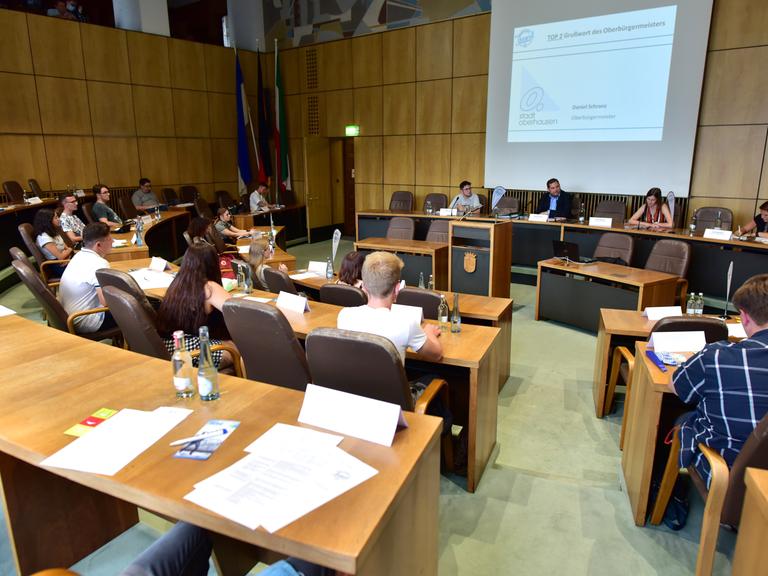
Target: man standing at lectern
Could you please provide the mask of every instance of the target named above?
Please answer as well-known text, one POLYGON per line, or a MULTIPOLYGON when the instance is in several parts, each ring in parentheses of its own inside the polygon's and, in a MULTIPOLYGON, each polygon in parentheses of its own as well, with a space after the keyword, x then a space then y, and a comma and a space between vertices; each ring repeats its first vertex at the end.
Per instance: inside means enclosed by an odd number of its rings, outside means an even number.
POLYGON ((571 197, 569 193, 561 190, 559 180, 552 178, 547 181, 548 194, 545 194, 540 200, 536 212, 541 214, 546 213, 549 218, 564 218, 566 219, 571 217, 571 197))

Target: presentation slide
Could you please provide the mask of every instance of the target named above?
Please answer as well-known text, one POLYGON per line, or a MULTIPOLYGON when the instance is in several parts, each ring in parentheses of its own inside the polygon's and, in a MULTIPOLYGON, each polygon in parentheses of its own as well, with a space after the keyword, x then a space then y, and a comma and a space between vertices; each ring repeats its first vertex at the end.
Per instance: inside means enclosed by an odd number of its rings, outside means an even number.
POLYGON ((657 8, 515 28, 512 61, 508 142, 646 141, 661 140, 663 135, 668 82, 675 27, 676 5, 657 8))

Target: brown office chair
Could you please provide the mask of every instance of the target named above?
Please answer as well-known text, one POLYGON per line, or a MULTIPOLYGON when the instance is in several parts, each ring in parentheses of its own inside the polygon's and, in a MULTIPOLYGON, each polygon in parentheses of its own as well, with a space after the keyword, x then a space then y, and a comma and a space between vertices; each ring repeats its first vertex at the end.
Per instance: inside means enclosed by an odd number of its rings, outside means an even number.
POLYGON ((49 286, 53 286, 58 285, 60 277, 58 273, 58 266, 66 266, 70 260, 47 260, 40 248, 35 241, 34 230, 31 224, 27 223, 23 223, 17 226, 20 235, 27 249, 34 259, 36 268, 39 272, 44 282, 49 286))
POLYGON ((269 267, 264 267, 264 276, 265 282, 269 291, 277 294, 282 291, 292 294, 298 294, 292 279, 284 272, 278 269, 269 267))
POLYGON ((696 231, 701 232, 708 228, 715 228, 718 213, 720 213, 721 223, 721 229, 726 230, 731 230, 733 221, 733 213, 731 209, 722 207, 700 207, 694 211, 694 217, 696 220, 696 231))
POLYGON ((430 224, 426 237, 426 241, 446 243, 447 244, 449 240, 449 220, 445 219, 434 219, 430 224))
POLYGON ((195 210, 198 216, 206 218, 213 220, 215 216, 211 210, 206 200, 201 197, 197 197, 194 201, 195 210))
POLYGON ((389 223, 386 234, 386 238, 391 239, 399 239, 412 240, 414 236, 415 224, 413 219, 405 217, 393 217, 389 223))
POLYGON ((496 206, 496 210, 498 214, 502 215, 506 215, 519 213, 520 200, 517 198, 505 195, 500 198, 496 206))
POLYGON ((623 226, 626 215, 626 202, 609 200, 606 200, 599 202, 595 209, 593 216, 605 218, 612 218, 612 227, 620 228, 623 226))
POLYGON ((622 263, 627 266, 631 265, 634 248, 634 239, 631 235, 615 233, 603 233, 597 245, 593 254, 593 258, 600 260, 609 261, 616 263, 622 263))
POLYGON ((348 307, 361 306, 367 304, 367 296, 361 289, 343 284, 329 283, 321 286, 319 292, 320 301, 326 303, 344 307, 348 307))
POLYGON ((24 252, 19 248, 15 246, 9 248, 9 253, 11 257, 11 260, 18 260, 28 262, 28 257, 25 252, 24 252))
POLYGON ((645 265, 645 269, 668 273, 679 276, 677 287, 676 304, 685 304, 688 282, 686 278, 690 262, 691 247, 687 242, 669 239, 662 239, 657 241, 652 248, 645 265))
POLYGON ((118 207, 120 211, 123 220, 132 219, 136 219, 138 216, 138 211, 134 205, 130 196, 120 196, 118 199, 118 207))
POLYGON ((397 298, 397 303, 399 304, 418 307, 422 308, 425 319, 438 320, 438 310, 441 299, 440 293, 422 288, 406 287, 399 291, 397 298))
POLYGON ((113 286, 133 296, 136 300, 145 310, 154 323, 156 320, 156 309, 150 302, 147 296, 133 277, 129 274, 120 270, 109 268, 105 268, 96 271, 96 277, 102 289, 107 286, 113 286))
POLYGON ((406 211, 408 212, 413 210, 414 200, 413 193, 409 191, 394 191, 391 196, 389 207, 389 211, 406 211))
MULTIPOLYGON (((697 445, 711 467, 711 479, 709 488, 694 466, 688 466, 689 477, 705 501, 695 572, 696 576, 709 576, 712 572, 720 524, 736 528, 740 522, 745 492, 744 476, 747 467, 762 469, 768 469, 768 415, 765 415, 744 444, 731 469, 719 453, 703 444, 697 445)), ((679 472, 679 455, 680 449, 679 426, 673 431, 673 440, 658 495, 651 514, 651 524, 658 525, 662 520, 679 472)))
POLYGON ((486 195, 487 194, 477 194, 479 200, 481 205, 481 207, 479 211, 480 214, 487 214, 488 210, 488 199, 486 195))
POLYGON ((29 187, 33 195, 42 198, 43 196, 43 191, 39 184, 37 180, 33 178, 29 178, 28 183, 29 187))
MULTIPOLYGON (((631 392, 632 377, 635 360, 634 354, 625 346, 617 346, 613 351, 610 375, 607 389, 605 406, 609 411, 613 401, 619 376, 623 378, 626 388, 624 407, 620 437, 620 449, 623 445, 627 425, 631 392)), ((717 318, 685 316, 668 317, 658 320, 650 333, 660 332, 704 331, 706 343, 715 342, 728 339, 728 330, 725 322, 717 318)))
POLYGON ((87 202, 82 205, 82 209, 88 223, 92 223, 96 221, 93 214, 93 202, 87 202))
POLYGON ((181 203, 194 203, 199 194, 197 188, 192 185, 185 185, 180 187, 179 192, 179 199, 181 203))
POLYGON ((24 194, 23 189, 20 184, 16 181, 4 181, 3 184, 3 189, 10 203, 15 204, 19 204, 23 203, 23 198, 24 194))
POLYGON ((215 193, 218 205, 221 208, 229 208, 237 204, 237 201, 231 196, 227 190, 217 190, 215 193))
POLYGON ((91 333, 80 333, 76 331, 74 323, 76 318, 91 314, 106 312, 109 308, 101 307, 75 312, 69 315, 48 287, 34 269, 26 262, 15 260, 11 263, 22 282, 36 298, 44 311, 49 325, 59 330, 94 340, 112 339, 114 345, 118 345, 121 341, 121 333, 119 328, 112 328, 91 333))
POLYGON ((424 202, 425 206, 428 201, 431 205, 433 211, 437 211, 442 208, 446 208, 448 204, 448 198, 446 194, 442 193, 430 193, 425 196, 424 202))
POLYGON ((192 246, 193 242, 193 241, 189 234, 185 229, 182 233, 182 235, 188 246, 192 246))
POLYGON ((176 192, 173 188, 168 187, 164 187, 161 191, 164 198, 165 203, 172 205, 178 203, 178 196, 176 192))
POLYGON ((301 391, 305 391, 307 383, 312 381, 304 350, 296 337, 291 325, 279 309, 268 304, 231 298, 224 303, 223 314, 227 328, 242 357, 247 378, 301 391))

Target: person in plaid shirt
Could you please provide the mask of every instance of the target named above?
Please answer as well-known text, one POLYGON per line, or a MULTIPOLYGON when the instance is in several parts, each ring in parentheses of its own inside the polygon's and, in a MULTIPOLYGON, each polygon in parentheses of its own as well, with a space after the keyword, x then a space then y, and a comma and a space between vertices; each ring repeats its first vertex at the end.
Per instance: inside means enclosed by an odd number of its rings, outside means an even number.
POLYGON ((685 467, 693 464, 708 486, 711 480, 709 464, 697 447, 700 442, 721 453, 728 466, 732 466, 743 445, 758 423, 768 411, 768 274, 761 274, 748 279, 735 293, 732 301, 739 311, 744 329, 748 337, 737 344, 723 341, 710 344, 680 366, 672 376, 670 388, 683 402, 697 406, 695 410, 685 415, 680 422, 680 466, 685 467))

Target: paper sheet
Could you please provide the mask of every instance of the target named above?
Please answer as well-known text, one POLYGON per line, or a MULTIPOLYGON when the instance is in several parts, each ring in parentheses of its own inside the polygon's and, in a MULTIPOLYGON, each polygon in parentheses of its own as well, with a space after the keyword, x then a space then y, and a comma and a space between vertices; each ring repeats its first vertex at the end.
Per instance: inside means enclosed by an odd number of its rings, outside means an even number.
POLYGON ((276 448, 279 450, 283 446, 287 444, 294 445, 306 445, 337 446, 343 440, 343 436, 336 435, 318 431, 312 429, 280 423, 276 423, 273 427, 245 448, 245 452, 256 452, 260 450, 272 449, 276 448))
POLYGON ((729 337, 740 338, 747 338, 747 335, 742 324, 740 323, 727 323, 728 333, 729 337))
POLYGON ((244 245, 238 246, 238 253, 243 254, 248 254, 250 250, 250 244, 246 245, 244 245))
POLYGON ((302 314, 309 309, 307 298, 302 296, 282 291, 277 295, 276 306, 281 309, 295 312, 302 314))
POLYGON ((656 352, 697 352, 706 346, 705 332, 701 331, 680 331, 678 332, 655 332, 651 334, 648 347, 656 352))
POLYGON ((660 306, 658 307, 646 307, 642 313, 643 316, 647 316, 649 320, 654 321, 667 317, 682 316, 683 312, 681 306, 660 306))
POLYGON ((308 261, 307 271, 312 273, 317 276, 325 276, 326 272, 327 264, 326 262, 318 261, 308 261))
POLYGON ((17 313, 13 310, 4 306, 0 305, 0 317, 16 314, 17 313))
POLYGON ((174 278, 172 275, 147 268, 140 269, 129 272, 129 273, 137 282, 142 290, 162 288, 168 288, 172 282, 174 278))
POLYGON ((301 272, 303 273, 299 273, 291 275, 289 276, 294 280, 301 280, 309 278, 315 278, 319 276, 313 272, 301 272))

